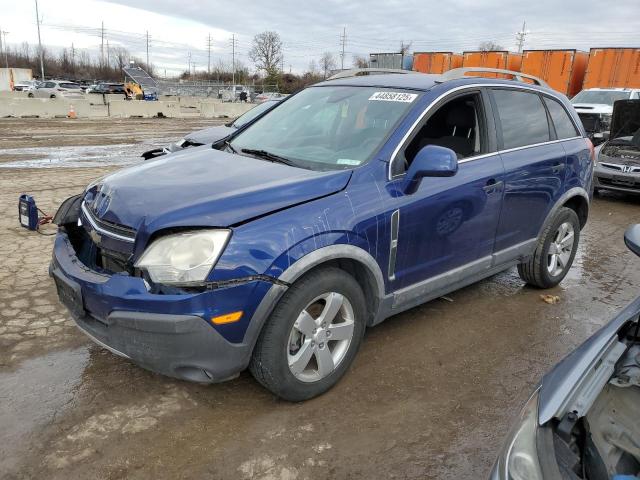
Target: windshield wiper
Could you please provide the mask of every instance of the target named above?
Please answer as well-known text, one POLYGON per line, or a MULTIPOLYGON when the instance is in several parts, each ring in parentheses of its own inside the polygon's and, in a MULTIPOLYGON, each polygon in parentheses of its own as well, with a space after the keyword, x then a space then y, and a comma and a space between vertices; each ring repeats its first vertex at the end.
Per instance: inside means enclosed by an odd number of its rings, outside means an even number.
POLYGON ((223 142, 224 146, 230 149, 232 153, 236 154, 238 153, 236 149, 231 145, 230 141, 227 140, 223 142))
POLYGON ((252 149, 242 148, 241 152, 251 155, 255 157, 260 158, 277 163, 280 163, 291 166, 297 166, 294 162, 284 157, 269 152, 265 150, 259 149, 252 149))

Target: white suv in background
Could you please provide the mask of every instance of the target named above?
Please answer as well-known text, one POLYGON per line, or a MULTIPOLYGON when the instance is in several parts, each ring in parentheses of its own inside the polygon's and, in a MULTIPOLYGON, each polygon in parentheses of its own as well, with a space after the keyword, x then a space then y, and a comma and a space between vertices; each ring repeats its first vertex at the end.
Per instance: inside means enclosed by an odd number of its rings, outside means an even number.
POLYGON ((571 99, 571 101, 581 120, 586 131, 596 144, 606 140, 604 133, 609 131, 611 123, 614 102, 618 100, 640 99, 640 89, 612 88, 592 88, 583 90, 571 99))
POLYGON ((80 85, 69 81, 59 80, 48 80, 29 90, 28 97, 34 98, 84 98, 84 93, 82 90, 80 85))

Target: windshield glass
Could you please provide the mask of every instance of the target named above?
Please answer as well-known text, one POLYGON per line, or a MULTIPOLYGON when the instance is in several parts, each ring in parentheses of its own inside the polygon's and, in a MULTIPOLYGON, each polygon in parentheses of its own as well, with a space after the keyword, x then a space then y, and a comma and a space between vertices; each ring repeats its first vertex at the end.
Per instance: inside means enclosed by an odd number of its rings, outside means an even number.
POLYGON ((259 104, 248 111, 236 119, 232 124, 233 127, 238 128, 242 127, 247 123, 255 118, 267 110, 273 107, 276 102, 264 102, 266 103, 259 104))
POLYGON ((314 87, 304 90, 270 112, 240 134, 230 143, 238 153, 245 149, 266 151, 287 159, 298 166, 319 170, 352 168, 366 162, 385 140, 418 97, 418 93, 396 89, 391 90, 377 87, 359 87, 338 86, 334 87, 314 87))
POLYGON ((589 104, 606 104, 612 106, 615 101, 629 98, 630 94, 628 91, 611 91, 583 90, 570 100, 574 104, 582 103, 589 104))

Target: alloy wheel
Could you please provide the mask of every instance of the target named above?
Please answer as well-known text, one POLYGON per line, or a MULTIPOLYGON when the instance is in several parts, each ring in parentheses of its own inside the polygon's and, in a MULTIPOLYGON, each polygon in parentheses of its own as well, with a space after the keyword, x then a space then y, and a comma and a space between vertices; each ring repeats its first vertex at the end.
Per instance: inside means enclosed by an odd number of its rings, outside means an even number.
POLYGON ((549 247, 547 255, 547 268, 549 273, 554 277, 560 275, 566 267, 571 257, 574 241, 575 233, 573 225, 566 221, 559 226, 549 247))
POLYGON ((348 299, 342 294, 335 292, 327 292, 313 299, 299 314, 290 333, 287 348, 287 357, 289 369, 297 379, 303 382, 316 382, 330 375, 339 365, 345 357, 353 337, 355 324, 353 308, 348 299))

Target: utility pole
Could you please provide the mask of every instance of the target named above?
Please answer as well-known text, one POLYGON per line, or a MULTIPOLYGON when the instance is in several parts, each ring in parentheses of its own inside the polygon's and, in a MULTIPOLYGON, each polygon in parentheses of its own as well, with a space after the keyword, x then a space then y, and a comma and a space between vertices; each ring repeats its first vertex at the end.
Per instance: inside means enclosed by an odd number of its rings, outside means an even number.
POLYGON ((530 32, 526 30, 526 21, 524 21, 523 24, 522 29, 521 31, 516 33, 516 39, 518 47, 518 52, 521 53, 523 49, 524 44, 526 35, 530 32))
POLYGON ((146 34, 146 67, 148 71, 149 69, 149 34, 147 29, 146 34))
POLYGON ((189 76, 191 76, 191 53, 189 50, 188 55, 188 69, 187 71, 189 76))
POLYGON ((43 57, 43 52, 41 40, 40 29, 40 20, 38 8, 38 4, 37 0, 35 0, 35 3, 37 22, 38 39, 39 47, 41 73, 42 81, 46 80, 45 79, 45 75, 43 57))
POLYGON ((340 56, 341 56, 341 70, 345 69, 344 68, 345 47, 346 39, 346 27, 343 27, 343 33, 341 37, 342 49, 340 56))
POLYGON ((102 20, 101 25, 101 66, 104 66, 104 23, 102 20))
POLYGON ((10 32, 4 31, 0 28, 0 53, 2 52, 3 46, 4 44, 4 50, 5 64, 7 69, 9 69, 8 56, 8 45, 6 41, 6 34, 10 32))
POLYGON ((212 42, 211 35, 209 32, 207 39, 208 60, 207 69, 207 73, 210 74, 211 68, 211 52, 212 42))
POLYGON ((106 57, 107 61, 106 64, 107 68, 109 67, 110 63, 109 44, 109 40, 107 39, 106 53, 106 57))
POLYGON ((237 45, 237 41, 235 38, 235 34, 233 34, 231 39, 232 53, 232 84, 234 87, 234 95, 235 93, 235 75, 236 71, 235 64, 235 49, 237 45))

